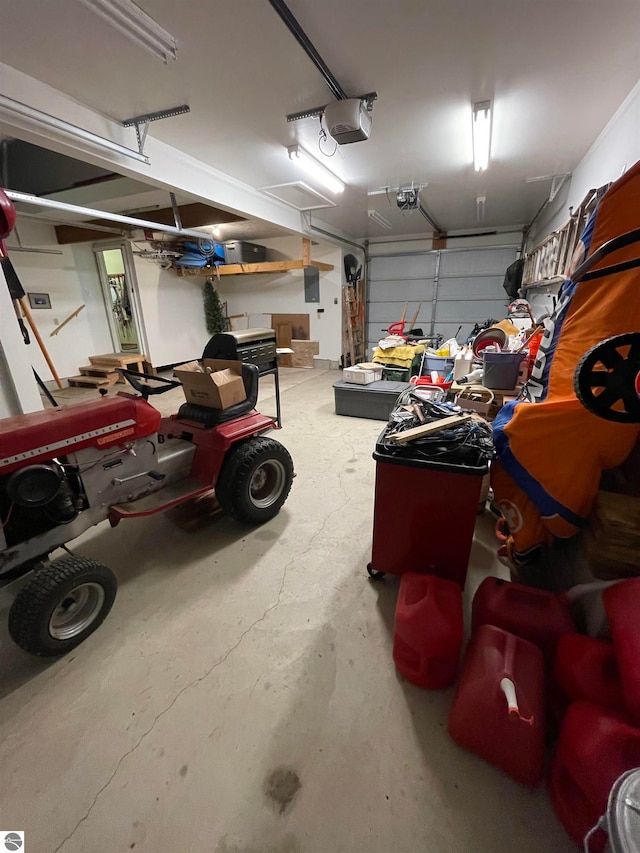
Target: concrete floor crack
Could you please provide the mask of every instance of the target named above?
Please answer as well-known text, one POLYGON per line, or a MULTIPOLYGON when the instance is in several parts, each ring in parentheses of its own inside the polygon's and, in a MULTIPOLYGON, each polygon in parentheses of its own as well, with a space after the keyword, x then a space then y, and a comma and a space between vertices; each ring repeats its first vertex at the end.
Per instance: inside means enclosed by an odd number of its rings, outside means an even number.
POLYGON ((276 602, 264 611, 262 615, 257 619, 243 632, 238 640, 224 655, 221 659, 202 675, 187 684, 177 693, 169 704, 156 715, 148 729, 144 732, 135 744, 121 756, 109 778, 98 791, 87 811, 78 821, 72 830, 60 843, 53 852, 58 853, 73 836, 80 826, 87 820, 101 795, 108 787, 115 777, 124 761, 136 750, 153 730, 160 719, 167 714, 176 703, 180 697, 193 687, 207 679, 212 673, 226 662, 230 656, 241 644, 247 635, 259 624, 279 605, 286 580, 286 575, 289 567, 295 559, 285 565, 276 602))
POLYGON ((87 811, 78 821, 72 830, 60 843, 53 852, 58 853, 73 836, 80 826, 87 820, 101 795, 109 786, 117 774, 122 764, 142 743, 153 730, 160 719, 167 714, 176 703, 180 697, 193 687, 207 679, 212 673, 226 662, 230 656, 240 645, 249 633, 280 605, 286 582, 288 570, 294 563, 310 551, 318 537, 324 533, 329 522, 332 517, 343 510, 351 500, 340 480, 340 484, 346 499, 340 506, 335 508, 327 515, 318 531, 311 537, 308 546, 302 554, 298 555, 285 564, 276 601, 265 610, 261 616, 257 619, 243 632, 238 640, 224 655, 221 659, 202 675, 187 684, 177 693, 169 704, 156 715, 150 727, 146 730, 132 747, 121 756, 109 778, 98 791, 87 811))

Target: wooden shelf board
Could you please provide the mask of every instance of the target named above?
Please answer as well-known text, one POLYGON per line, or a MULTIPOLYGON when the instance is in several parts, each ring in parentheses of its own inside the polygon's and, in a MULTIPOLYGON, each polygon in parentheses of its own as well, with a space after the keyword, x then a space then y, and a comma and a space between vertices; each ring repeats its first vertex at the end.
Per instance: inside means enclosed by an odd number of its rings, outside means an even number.
MULTIPOLYGON (((308 264, 301 259, 293 260, 253 263, 219 265, 217 272, 221 275, 241 275, 285 272, 303 269, 308 266, 315 267, 321 271, 330 271, 334 269, 333 265, 322 262, 310 260, 308 264)), ((216 275, 216 269, 208 267, 206 268, 177 268, 178 276, 216 275)))

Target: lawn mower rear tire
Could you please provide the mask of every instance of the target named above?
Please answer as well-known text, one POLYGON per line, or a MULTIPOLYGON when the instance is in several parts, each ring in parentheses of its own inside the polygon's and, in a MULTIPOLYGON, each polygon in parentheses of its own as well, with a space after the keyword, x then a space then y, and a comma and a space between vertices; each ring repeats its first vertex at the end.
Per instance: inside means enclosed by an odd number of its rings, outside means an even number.
POLYGON ((29 653, 40 656, 54 656, 66 653, 82 642, 97 629, 109 612, 113 604, 117 588, 117 581, 110 568, 91 559, 74 556, 67 556, 56 560, 36 571, 33 577, 19 592, 10 609, 8 623, 9 634, 16 644, 29 653))
POLYGON ((233 447, 228 453, 221 470, 215 489, 216 496, 224 512, 241 522, 255 525, 267 522, 279 512, 290 491, 294 474, 291 456, 283 445, 273 439, 261 436, 255 436, 233 447))

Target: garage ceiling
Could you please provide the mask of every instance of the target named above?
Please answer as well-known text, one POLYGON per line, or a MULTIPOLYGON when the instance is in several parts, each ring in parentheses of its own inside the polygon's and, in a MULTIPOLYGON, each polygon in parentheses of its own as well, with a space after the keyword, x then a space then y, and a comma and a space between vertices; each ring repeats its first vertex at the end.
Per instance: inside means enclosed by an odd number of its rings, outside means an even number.
MULTIPOLYGON (((505 227, 529 222, 550 190, 550 182, 527 184, 526 178, 572 171, 640 76, 640 4, 633 0, 486 0, 475 4, 465 0, 289 0, 290 8, 346 91, 354 95, 377 90, 371 140, 339 148, 326 164, 348 184, 339 207, 319 211, 313 216, 352 235, 375 237, 425 232, 428 226, 418 213, 403 214, 383 195, 368 197, 366 192, 384 186, 428 182, 422 201, 443 229, 477 229, 475 197, 486 196, 484 227, 505 227), (486 98, 494 101, 492 160, 485 175, 473 171, 470 128, 472 103, 486 98), (392 233, 368 220, 366 210, 375 207, 394 223, 392 233)), ((294 181, 302 177, 286 155, 286 146, 298 141, 318 155, 318 119, 287 124, 284 116, 331 100, 321 77, 266 0, 243 0, 233 3, 216 0, 141 0, 140 5, 178 39, 178 60, 164 66, 74 0, 3 0, 0 52, 3 61, 118 120, 188 102, 191 113, 153 124, 150 134, 255 187, 294 181)))

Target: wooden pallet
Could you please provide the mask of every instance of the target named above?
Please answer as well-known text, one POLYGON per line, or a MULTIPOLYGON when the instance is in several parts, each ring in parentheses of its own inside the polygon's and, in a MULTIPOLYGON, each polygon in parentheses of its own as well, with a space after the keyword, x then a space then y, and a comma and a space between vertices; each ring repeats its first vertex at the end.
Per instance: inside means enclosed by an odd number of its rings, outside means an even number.
POLYGON ((80 374, 87 377, 95 377, 107 379, 110 386, 119 382, 123 382, 124 378, 109 366, 91 365, 79 367, 80 374))
POLYGON ((78 376, 68 378, 68 382, 69 386, 74 387, 94 388, 108 386, 112 384, 108 379, 104 377, 80 375, 78 376))

